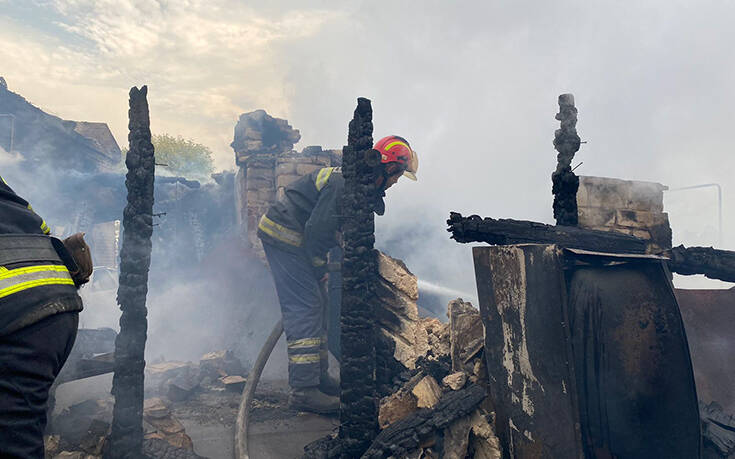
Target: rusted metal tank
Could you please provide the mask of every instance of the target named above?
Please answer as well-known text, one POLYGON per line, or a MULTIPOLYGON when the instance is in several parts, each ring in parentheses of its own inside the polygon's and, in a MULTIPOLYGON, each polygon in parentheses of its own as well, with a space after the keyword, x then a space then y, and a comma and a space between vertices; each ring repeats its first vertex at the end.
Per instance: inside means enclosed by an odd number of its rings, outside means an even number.
POLYGON ((667 269, 659 257, 644 255, 615 255, 563 249, 553 245, 528 245, 477 247, 473 250, 481 314, 485 327, 485 345, 491 393, 496 410, 498 427, 506 458, 642 458, 697 459, 700 454, 700 437, 697 398, 685 333, 667 269))

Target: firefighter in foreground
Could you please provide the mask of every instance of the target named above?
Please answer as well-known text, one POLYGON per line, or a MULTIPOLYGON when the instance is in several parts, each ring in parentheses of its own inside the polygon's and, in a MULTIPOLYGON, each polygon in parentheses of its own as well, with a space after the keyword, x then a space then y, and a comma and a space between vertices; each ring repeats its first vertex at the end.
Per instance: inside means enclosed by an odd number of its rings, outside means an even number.
POLYGON ((88 280, 92 267, 89 251, 81 234, 74 235, 63 242, 49 236, 50 231, 44 220, 0 178, 0 458, 44 458, 43 434, 46 426, 46 413, 49 390, 71 351, 77 332, 78 315, 82 308, 82 301, 76 289, 88 280))
MULTIPOLYGON (((327 271, 327 252, 338 244, 340 226, 338 208, 344 186, 344 179, 339 167, 325 167, 301 178, 286 188, 284 196, 261 218, 258 230, 274 280, 281 308, 289 358, 289 384, 291 388, 290 404, 293 409, 323 413, 339 411, 339 385, 328 374, 328 369, 325 315, 326 299, 320 286, 324 282, 327 271)), ((376 214, 383 215, 385 191, 398 181, 402 174, 415 181, 418 164, 417 157, 406 140, 398 136, 388 136, 377 142, 373 148, 381 154, 381 162, 378 168, 374 209, 376 214)))

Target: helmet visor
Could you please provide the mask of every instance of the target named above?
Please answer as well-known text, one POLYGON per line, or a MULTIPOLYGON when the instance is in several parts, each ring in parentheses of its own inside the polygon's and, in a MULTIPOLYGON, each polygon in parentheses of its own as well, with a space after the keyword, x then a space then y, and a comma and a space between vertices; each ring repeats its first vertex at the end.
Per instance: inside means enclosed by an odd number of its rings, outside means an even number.
POLYGON ((403 175, 412 180, 417 182, 417 178, 416 174, 418 169, 418 157, 415 151, 411 150, 411 157, 406 167, 406 169, 403 173, 403 175))

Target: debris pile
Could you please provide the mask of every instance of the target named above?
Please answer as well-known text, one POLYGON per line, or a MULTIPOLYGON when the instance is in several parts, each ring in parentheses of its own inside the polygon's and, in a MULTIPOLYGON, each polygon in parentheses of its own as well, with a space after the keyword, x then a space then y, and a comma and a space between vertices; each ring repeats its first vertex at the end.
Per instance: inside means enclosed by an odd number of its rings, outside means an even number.
MULTIPOLYGON (((363 457, 456 458, 474 457, 488 459, 501 457, 500 443, 495 433, 495 415, 487 395, 488 381, 483 349, 484 341, 484 330, 478 309, 459 298, 448 304, 448 324, 433 318, 419 318, 416 303, 416 279, 402 262, 379 253, 379 300, 376 310, 378 321, 378 391, 382 396, 379 402, 378 424, 381 430, 363 457)), ((305 458, 338 458, 342 452, 328 436, 305 447, 305 458)))
MULTIPOLYGON (((247 377, 247 371, 231 350, 206 353, 197 363, 169 361, 164 361, 147 365, 145 371, 146 391, 142 415, 143 442, 142 449, 145 455, 152 458, 200 458, 195 454, 193 440, 187 433, 183 421, 192 414, 198 418, 214 417, 223 424, 233 424, 238 400, 247 377)), ((109 452, 112 447, 109 439, 113 408, 113 397, 85 401, 69 406, 52 419, 50 434, 46 438, 47 458, 75 458, 88 459, 101 457, 109 452)), ((266 393, 266 400, 256 400, 256 411, 266 409, 284 411, 285 400, 276 399, 266 393)))
POLYGON ((735 416, 725 413, 722 408, 718 403, 714 402, 707 404, 700 401, 699 406, 703 440, 704 452, 703 458, 731 458, 735 457, 735 416))

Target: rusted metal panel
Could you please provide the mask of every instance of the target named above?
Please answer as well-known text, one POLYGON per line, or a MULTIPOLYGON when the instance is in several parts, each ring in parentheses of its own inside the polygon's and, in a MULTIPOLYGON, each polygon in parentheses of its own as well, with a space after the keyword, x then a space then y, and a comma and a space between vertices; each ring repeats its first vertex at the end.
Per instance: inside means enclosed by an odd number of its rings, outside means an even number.
POLYGON ((485 345, 491 395, 496 409, 498 433, 504 446, 504 458, 583 458, 576 402, 576 393, 565 310, 566 303, 560 249, 552 245, 521 245, 514 246, 475 247, 473 251, 481 315, 485 326, 485 345))
POLYGON ((714 400, 721 405, 725 412, 735 413, 735 334, 732 329, 735 322, 735 288, 724 290, 691 290, 677 289, 676 293, 685 326, 694 369, 694 373, 699 399, 708 404, 714 400))
POLYGON ((587 258, 584 264, 577 264, 567 272, 569 291, 569 312, 583 438, 588 456, 608 458, 658 458, 681 459, 698 458, 700 454, 700 435, 697 397, 685 332, 667 269, 661 260, 633 260, 624 263, 612 262, 608 256, 599 256, 597 261, 587 258))
POLYGON ((685 333, 665 262, 659 258, 565 251, 554 245, 530 245, 478 247, 473 250, 481 315, 486 328, 485 345, 492 398, 497 412, 498 428, 506 458, 619 458, 658 457, 692 459, 700 455, 699 424, 696 394, 685 333))

